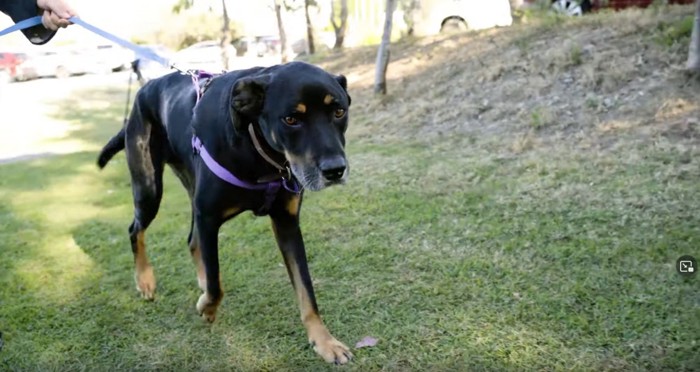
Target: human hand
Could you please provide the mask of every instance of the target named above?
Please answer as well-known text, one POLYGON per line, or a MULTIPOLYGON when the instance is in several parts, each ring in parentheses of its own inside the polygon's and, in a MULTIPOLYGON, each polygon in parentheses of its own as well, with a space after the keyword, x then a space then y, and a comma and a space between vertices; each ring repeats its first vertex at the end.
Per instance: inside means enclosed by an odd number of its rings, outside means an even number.
POLYGON ((37 6, 43 10, 42 21, 43 25, 47 28, 55 31, 60 27, 64 28, 71 24, 69 18, 78 15, 65 0, 37 0, 37 6))

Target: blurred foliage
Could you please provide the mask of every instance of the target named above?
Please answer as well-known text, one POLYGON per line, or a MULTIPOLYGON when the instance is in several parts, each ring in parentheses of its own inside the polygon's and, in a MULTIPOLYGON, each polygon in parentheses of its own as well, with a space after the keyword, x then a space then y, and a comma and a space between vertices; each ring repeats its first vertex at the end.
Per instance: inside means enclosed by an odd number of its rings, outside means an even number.
POLYGON ((669 47, 678 43, 683 44, 688 44, 690 41, 690 37, 692 32, 694 21, 694 16, 687 16, 674 22, 668 23, 660 23, 658 27, 658 32, 654 40, 661 44, 669 47))
MULTIPOLYGON (((185 11, 178 14, 174 14, 164 22, 163 26, 153 33, 145 35, 134 41, 144 44, 161 44, 173 50, 178 50, 189 46, 195 43, 206 40, 219 40, 221 37, 222 19, 222 15, 212 12, 200 12, 198 13, 185 11)), ((241 35, 242 26, 234 21, 229 23, 231 40, 237 40, 241 35)))

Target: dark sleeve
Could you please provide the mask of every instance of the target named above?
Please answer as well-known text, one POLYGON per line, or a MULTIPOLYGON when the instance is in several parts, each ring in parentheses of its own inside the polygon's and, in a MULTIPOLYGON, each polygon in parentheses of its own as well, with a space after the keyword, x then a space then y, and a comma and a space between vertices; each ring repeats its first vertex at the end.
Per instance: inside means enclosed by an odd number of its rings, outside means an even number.
MULTIPOLYGON (((40 10, 36 4, 36 0, 0 0, 0 11, 10 16, 15 23, 41 14, 40 10)), ((45 28, 43 25, 39 25, 22 30, 22 31, 31 43, 39 45, 47 43, 55 34, 56 32, 45 28)))

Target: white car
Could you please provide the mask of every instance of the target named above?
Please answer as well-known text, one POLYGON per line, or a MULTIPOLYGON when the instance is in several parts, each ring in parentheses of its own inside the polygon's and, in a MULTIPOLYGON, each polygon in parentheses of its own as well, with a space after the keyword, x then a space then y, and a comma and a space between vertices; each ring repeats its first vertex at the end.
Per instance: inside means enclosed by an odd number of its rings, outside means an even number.
POLYGON ((87 63, 89 64, 90 72, 97 73, 109 73, 113 71, 119 71, 129 67, 132 60, 133 62, 132 54, 129 50, 120 46, 112 44, 102 44, 92 48, 84 49, 79 51, 87 63))
POLYGON ((91 72, 90 64, 85 61, 77 51, 64 48, 58 48, 56 49, 41 49, 33 53, 28 53, 28 57, 24 64, 35 73, 35 77, 47 77, 66 78, 70 76, 83 74, 91 72))
MULTIPOLYGON (((143 77, 147 81, 162 76, 171 72, 176 71, 167 66, 161 65, 160 63, 136 54, 133 55, 133 60, 139 59, 139 69, 143 77)), ((162 45, 142 45, 140 46, 152 52, 158 56, 170 62, 173 54, 168 48, 162 45)), ((130 65, 128 69, 132 69, 130 65)))
MULTIPOLYGON (((223 64, 222 53, 219 41, 203 41, 192 45, 175 53, 172 57, 171 61, 177 67, 181 69, 199 69, 211 72, 218 72, 226 70, 223 64)), ((231 59, 236 58, 236 48, 229 44, 228 49, 228 55, 231 59)))
POLYGON ((431 35, 453 30, 474 30, 490 28, 498 26, 510 26, 513 22, 509 0, 417 0, 417 9, 413 12, 414 34, 422 36, 431 35))

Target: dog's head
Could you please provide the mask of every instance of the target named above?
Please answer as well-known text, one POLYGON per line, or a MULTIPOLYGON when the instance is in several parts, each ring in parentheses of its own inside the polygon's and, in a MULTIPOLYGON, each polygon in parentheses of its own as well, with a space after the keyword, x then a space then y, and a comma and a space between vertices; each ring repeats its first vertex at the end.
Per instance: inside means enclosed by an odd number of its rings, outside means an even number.
MULTIPOLYGON (((260 74, 239 79, 233 89, 232 106, 246 120, 257 121, 268 144, 277 151, 284 154, 293 173, 304 188, 315 191, 334 184, 344 183, 349 170, 344 148, 350 101, 345 77, 332 75, 317 67, 303 62, 292 62, 260 74)), ((244 128, 248 124, 239 119, 233 124, 244 128)))

